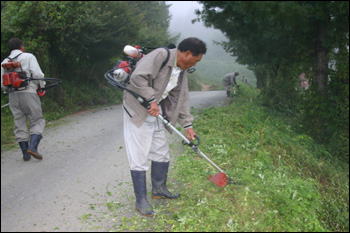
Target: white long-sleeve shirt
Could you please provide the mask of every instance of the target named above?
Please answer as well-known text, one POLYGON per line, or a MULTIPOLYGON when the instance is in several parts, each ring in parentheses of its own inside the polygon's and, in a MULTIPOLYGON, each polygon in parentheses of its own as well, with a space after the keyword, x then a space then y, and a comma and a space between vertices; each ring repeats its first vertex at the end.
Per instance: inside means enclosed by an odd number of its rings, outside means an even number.
MULTIPOLYGON (((17 61, 20 62, 21 66, 27 77, 40 78, 44 78, 44 74, 41 69, 36 58, 33 54, 29 53, 23 52, 20 50, 13 50, 9 56, 7 57, 12 58, 16 58, 14 57, 19 56, 13 61, 17 61)), ((45 86, 45 81, 41 81, 33 80, 31 81, 30 81, 27 89, 26 90, 22 90, 21 92, 25 92, 36 93, 38 86, 43 87, 45 86)), ((3 86, 3 79, 2 77, 5 72, 5 71, 1 66, 1 87, 5 92, 7 87, 3 86)), ((7 63, 9 59, 7 58, 0 64, 7 63)), ((17 70, 15 71, 21 71, 19 70, 15 69, 17 70)))

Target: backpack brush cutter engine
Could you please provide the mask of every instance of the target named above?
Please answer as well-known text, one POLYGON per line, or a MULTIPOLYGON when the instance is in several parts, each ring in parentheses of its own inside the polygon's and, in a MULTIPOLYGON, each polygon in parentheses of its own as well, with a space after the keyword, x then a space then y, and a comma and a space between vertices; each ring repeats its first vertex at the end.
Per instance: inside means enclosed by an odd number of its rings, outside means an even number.
MULTIPOLYGON (((207 178, 217 185, 221 187, 225 187, 228 184, 235 184, 234 179, 231 177, 227 177, 227 176, 222 169, 218 166, 211 160, 202 152, 197 147, 200 143, 200 139, 196 134, 195 136, 198 141, 197 144, 195 144, 187 139, 184 135, 180 132, 169 122, 160 114, 159 113, 158 117, 164 124, 170 128, 183 139, 183 145, 187 145, 191 147, 196 153, 200 155, 219 171, 219 173, 215 175, 211 175, 207 178)), ((113 73, 114 69, 107 71, 104 76, 111 85, 117 88, 122 91, 126 91, 130 93, 132 95, 139 101, 141 105, 147 109, 150 109, 150 106, 146 99, 138 94, 128 89, 124 84, 119 81, 114 77, 113 78, 113 73)))
MULTIPOLYGON (((56 86, 62 82, 62 80, 61 79, 53 78, 38 78, 26 77, 26 73, 22 70, 20 63, 18 62, 8 62, 3 64, 2 65, 2 66, 6 72, 6 73, 2 75, 3 85, 7 88, 6 92, 9 93, 15 91, 19 91, 27 89, 27 85, 28 86, 30 81, 36 80, 40 81, 44 81, 48 83, 49 84, 42 88, 38 87, 37 92, 38 96, 41 97, 45 94, 45 91, 56 86), (18 68, 21 68, 21 71, 17 72, 13 70, 18 68)), ((0 107, 3 108, 9 106, 9 104, 4 105, 0 107)))
POLYGON ((36 80, 40 81, 44 81, 49 83, 49 85, 45 85, 45 87, 43 88, 39 88, 38 87, 37 92, 42 92, 54 87, 61 83, 62 81, 61 79, 53 78, 34 78, 22 76, 19 72, 11 72, 3 75, 3 85, 8 87, 10 92, 17 90, 21 90, 21 88, 26 87, 30 81, 36 80))
MULTIPOLYGON (((53 78, 31 78, 25 77, 23 80, 22 78, 16 79, 15 77, 14 81, 10 79, 11 80, 4 81, 4 86, 6 86, 8 87, 8 91, 6 92, 12 92, 16 90, 21 90, 20 86, 21 87, 23 88, 23 91, 27 86, 29 81, 34 80, 36 80, 48 82, 50 83, 49 85, 45 85, 45 87, 43 88, 38 87, 37 92, 38 96, 40 97, 44 96, 46 90, 54 87, 61 83, 62 81, 61 79, 53 78), (27 83, 24 85, 22 84, 22 87, 21 84, 22 83, 27 83), (7 82, 7 85, 5 85, 5 82, 7 82)), ((2 106, 1 105, 1 109, 6 107, 9 106, 9 103, 2 106)), ((13 75, 16 77, 17 77, 17 75, 13 75)))
POLYGON ((16 91, 25 90, 29 84, 29 82, 33 80, 44 81, 49 83, 49 85, 47 85, 43 88, 38 87, 37 92, 39 96, 43 96, 46 90, 56 86, 62 82, 62 80, 61 79, 53 78, 38 78, 26 77, 26 73, 22 70, 21 64, 18 62, 14 62, 10 61, 2 64, 3 69, 7 72, 6 73, 2 75, 3 83, 3 85, 7 87, 8 91, 9 92, 16 91), (21 71, 15 71, 15 69, 19 69, 20 67, 21 71))

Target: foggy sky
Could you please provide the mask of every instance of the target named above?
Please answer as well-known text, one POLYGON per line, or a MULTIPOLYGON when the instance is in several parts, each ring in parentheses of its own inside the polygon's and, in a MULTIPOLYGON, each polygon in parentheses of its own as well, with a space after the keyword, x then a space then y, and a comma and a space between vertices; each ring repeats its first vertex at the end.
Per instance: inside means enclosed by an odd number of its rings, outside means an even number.
POLYGON ((191 20, 197 18, 194 12, 197 9, 202 9, 202 5, 195 1, 167 1, 167 4, 173 5, 169 9, 172 18, 170 22, 170 27, 169 32, 170 30, 171 35, 175 35, 181 33, 180 41, 183 39, 190 37, 196 37, 206 42, 208 46, 212 46, 212 40, 221 41, 225 40, 225 37, 219 30, 211 28, 206 28, 202 22, 197 22, 192 24, 191 20))
MULTIPOLYGON (((252 71, 247 70, 245 66, 237 66, 236 59, 229 54, 219 45, 214 44, 213 41, 214 40, 218 42, 227 41, 229 40, 220 32, 222 31, 212 28, 206 28, 202 22, 196 22, 192 24, 192 20, 198 18, 195 14, 195 9, 202 9, 202 5, 197 2, 193 1, 167 1, 166 4, 171 5, 169 9, 172 18, 170 22, 169 30, 172 36, 174 36, 181 32, 181 36, 177 42, 178 45, 183 39, 190 37, 196 37, 202 40, 206 43, 207 47, 207 52, 205 56, 203 56, 203 61, 208 59, 208 61, 214 60, 221 63, 221 65, 217 72, 216 76, 214 75, 220 81, 225 73, 233 72, 233 70, 230 70, 231 63, 235 69, 239 69, 242 75, 245 75, 248 79, 250 83, 253 83, 254 75, 252 71), (223 64, 229 64, 226 66, 223 64)), ((201 63, 197 65, 200 67, 201 63)))

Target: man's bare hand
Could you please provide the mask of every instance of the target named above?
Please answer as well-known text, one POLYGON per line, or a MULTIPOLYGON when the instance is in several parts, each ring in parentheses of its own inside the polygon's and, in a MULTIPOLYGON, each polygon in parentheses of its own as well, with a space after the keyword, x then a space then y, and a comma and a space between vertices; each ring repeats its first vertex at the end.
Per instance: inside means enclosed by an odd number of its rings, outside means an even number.
POLYGON ((149 114, 155 117, 157 117, 159 114, 159 107, 157 103, 158 102, 152 102, 150 105, 151 108, 148 110, 147 111, 149 114))
POLYGON ((196 135, 195 130, 194 132, 193 128, 192 128, 185 130, 185 131, 187 139, 191 141, 195 140, 195 136, 193 135, 196 135))

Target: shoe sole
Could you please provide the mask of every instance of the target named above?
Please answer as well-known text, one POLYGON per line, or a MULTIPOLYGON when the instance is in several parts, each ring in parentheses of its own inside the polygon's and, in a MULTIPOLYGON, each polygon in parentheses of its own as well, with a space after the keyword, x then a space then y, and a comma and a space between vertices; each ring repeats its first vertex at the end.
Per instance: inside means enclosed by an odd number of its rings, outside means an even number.
POLYGON ((136 210, 142 215, 148 217, 152 217, 155 215, 153 214, 149 214, 149 215, 141 212, 140 210, 136 208, 135 210, 136 210))
POLYGON ((42 156, 40 156, 40 155, 35 153, 35 152, 28 150, 27 149, 27 153, 31 155, 35 158, 39 160, 42 160, 42 156))
POLYGON ((152 196, 152 199, 172 199, 170 198, 169 198, 161 196, 152 196))
POLYGON ((152 196, 152 199, 176 199, 180 197, 175 197, 171 198, 163 196, 152 196))

